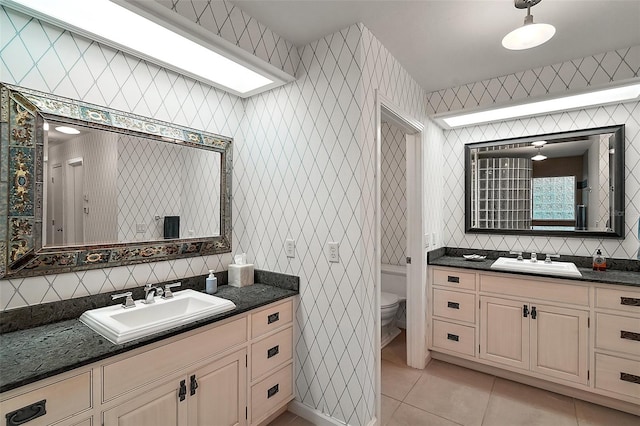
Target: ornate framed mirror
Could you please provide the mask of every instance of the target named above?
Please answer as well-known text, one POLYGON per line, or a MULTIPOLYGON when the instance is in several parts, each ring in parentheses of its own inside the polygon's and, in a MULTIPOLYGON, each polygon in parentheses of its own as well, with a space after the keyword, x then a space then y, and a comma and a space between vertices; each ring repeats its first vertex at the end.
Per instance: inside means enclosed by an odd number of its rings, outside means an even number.
POLYGON ((226 137, 28 89, 0 84, 0 148, 2 152, 0 167, 0 207, 6 219, 0 223, 0 278, 49 274, 231 252, 231 219, 232 138, 226 137))

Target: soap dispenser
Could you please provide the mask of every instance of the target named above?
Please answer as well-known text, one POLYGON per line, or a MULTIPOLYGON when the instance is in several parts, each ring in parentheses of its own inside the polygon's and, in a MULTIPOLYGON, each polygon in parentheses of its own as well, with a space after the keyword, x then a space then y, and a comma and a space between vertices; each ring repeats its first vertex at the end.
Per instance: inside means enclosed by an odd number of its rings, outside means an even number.
POLYGON ((209 270, 209 275, 206 279, 206 287, 205 289, 207 294, 213 294, 217 292, 217 279, 214 274, 214 270, 209 270))
POLYGON ((600 249, 598 249, 596 253, 593 257, 593 270, 596 271, 606 271, 606 260, 604 256, 602 254, 600 249))

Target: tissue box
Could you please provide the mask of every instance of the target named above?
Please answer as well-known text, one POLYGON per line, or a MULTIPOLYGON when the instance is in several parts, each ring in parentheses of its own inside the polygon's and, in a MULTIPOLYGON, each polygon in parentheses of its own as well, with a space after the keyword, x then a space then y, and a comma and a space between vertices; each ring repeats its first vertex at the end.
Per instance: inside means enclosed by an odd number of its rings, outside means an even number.
POLYGON ((230 264, 228 267, 228 285, 236 287, 242 287, 254 284, 254 264, 244 264, 240 265, 234 264, 230 264))

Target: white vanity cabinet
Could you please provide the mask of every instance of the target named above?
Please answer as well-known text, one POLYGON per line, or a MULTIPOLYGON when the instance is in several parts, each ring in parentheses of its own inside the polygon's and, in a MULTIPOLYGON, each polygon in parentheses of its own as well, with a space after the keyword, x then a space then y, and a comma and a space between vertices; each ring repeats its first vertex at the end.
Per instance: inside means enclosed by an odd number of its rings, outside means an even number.
MULTIPOLYGON (((0 394, 0 413, 4 422, 6 414, 46 399, 46 414, 24 423, 27 426, 43 425, 70 426, 138 426, 143 425, 166 426, 223 426, 264 424, 282 411, 293 398, 293 331, 292 327, 293 297, 272 304, 105 359, 94 364, 0 394)), ((18 420, 40 409, 36 407, 18 415, 18 420)))
POLYGON ((640 287, 612 285, 579 281, 438 266, 430 266, 428 326, 432 357, 531 384, 635 413, 640 415, 640 287))

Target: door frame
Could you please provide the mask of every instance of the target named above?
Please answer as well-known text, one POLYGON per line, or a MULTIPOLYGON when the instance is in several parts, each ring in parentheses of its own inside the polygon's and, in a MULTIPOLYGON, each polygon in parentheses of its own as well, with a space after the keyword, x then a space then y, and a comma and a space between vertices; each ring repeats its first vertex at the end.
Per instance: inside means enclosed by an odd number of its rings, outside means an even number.
POLYGON ((381 422, 381 332, 380 323, 381 261, 380 255, 381 243, 381 128, 383 119, 393 124, 405 132, 407 152, 407 189, 407 255, 413 259, 407 267, 407 364, 412 367, 421 369, 425 367, 427 355, 426 336, 426 269, 423 203, 423 144, 425 129, 423 124, 394 104, 392 100, 376 89, 375 94, 375 169, 375 239, 374 286, 376 306, 375 310, 376 355, 376 424, 381 422))

